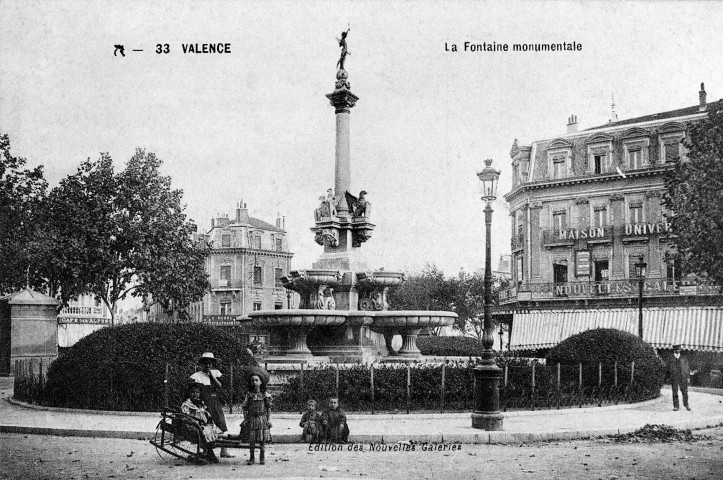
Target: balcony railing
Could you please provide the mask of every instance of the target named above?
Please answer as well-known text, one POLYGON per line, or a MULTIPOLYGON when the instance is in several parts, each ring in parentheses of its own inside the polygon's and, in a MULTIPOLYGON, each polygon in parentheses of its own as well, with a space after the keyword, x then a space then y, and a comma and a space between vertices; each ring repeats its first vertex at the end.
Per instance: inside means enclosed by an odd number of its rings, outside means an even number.
MULTIPOLYGON (((551 283, 533 283, 523 284, 500 292, 500 303, 507 303, 515 301, 529 301, 571 298, 578 299, 608 297, 637 297, 639 288, 637 279, 623 279, 621 280, 551 283)), ((643 292, 644 297, 667 296, 694 296, 721 295, 721 287, 710 282, 689 280, 681 281, 664 278, 647 278, 644 283, 643 292)))
POLYGON ((103 307, 87 306, 69 306, 62 309, 59 315, 62 316, 75 316, 79 315, 96 316, 103 316, 103 307))
POLYGON ((202 319, 203 323, 212 324, 210 325, 232 326, 238 324, 237 319, 238 315, 203 315, 202 319))
POLYGON ((224 288, 232 288, 239 289, 243 287, 243 281, 240 279, 221 279, 215 278, 217 279, 211 279, 211 286, 213 289, 224 288))

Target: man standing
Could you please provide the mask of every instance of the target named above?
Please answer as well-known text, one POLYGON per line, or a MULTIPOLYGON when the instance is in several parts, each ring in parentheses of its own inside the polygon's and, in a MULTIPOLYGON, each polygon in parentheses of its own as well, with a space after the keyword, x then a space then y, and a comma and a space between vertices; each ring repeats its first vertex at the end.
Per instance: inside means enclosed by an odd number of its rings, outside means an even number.
POLYGON ((669 374, 671 382, 673 400, 674 412, 679 410, 678 388, 682 392, 683 406, 689 411, 691 410, 689 406, 688 397, 688 383, 690 375, 694 375, 696 371, 690 371, 688 361, 686 357, 681 355, 681 345, 673 345, 673 357, 669 364, 669 374))

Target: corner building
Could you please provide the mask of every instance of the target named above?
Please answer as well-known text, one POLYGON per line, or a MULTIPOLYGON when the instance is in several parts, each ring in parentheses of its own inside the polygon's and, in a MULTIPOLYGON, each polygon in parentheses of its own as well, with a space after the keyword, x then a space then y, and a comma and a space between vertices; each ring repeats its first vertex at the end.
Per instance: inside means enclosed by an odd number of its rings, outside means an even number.
POLYGON ((510 152, 513 170, 513 188, 504 198, 509 202, 512 228, 512 288, 500 293, 501 308, 513 313, 510 349, 541 354, 569 336, 593 328, 617 328, 637 335, 639 284, 635 266, 641 256, 648 266, 643 288, 643 340, 662 350, 680 342, 684 349, 699 351, 723 351, 723 311, 719 287, 692 277, 682 277, 670 254, 675 251, 675 242, 662 203, 665 175, 686 153, 683 143, 690 125, 706 117, 709 110, 721 102, 707 104, 705 90, 702 84, 698 104, 690 107, 619 121, 615 114, 608 124, 579 131, 575 115, 568 118, 567 134, 521 146, 515 141, 510 152))

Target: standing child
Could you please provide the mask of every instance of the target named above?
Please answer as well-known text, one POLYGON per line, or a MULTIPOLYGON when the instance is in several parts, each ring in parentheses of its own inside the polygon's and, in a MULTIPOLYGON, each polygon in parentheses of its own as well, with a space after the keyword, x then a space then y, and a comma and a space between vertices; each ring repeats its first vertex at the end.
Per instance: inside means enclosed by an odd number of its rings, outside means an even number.
POLYGON ((251 465, 255 463, 255 444, 259 442, 259 464, 265 464, 265 443, 271 440, 270 429, 272 426, 270 422, 271 396, 266 392, 266 388, 269 378, 268 373, 259 367, 251 367, 248 378, 248 386, 249 390, 242 404, 245 426, 248 433, 248 440, 250 444, 250 457, 247 464, 251 465))
POLYGON ((339 406, 338 398, 330 398, 328 408, 323 412, 321 421, 325 432, 326 441, 332 443, 347 443, 350 432, 347 423, 347 419, 345 413, 339 406))
POLYGON ((312 399, 309 399, 306 404, 307 411, 303 414, 299 425, 303 428, 302 433, 302 441, 309 443, 318 441, 319 437, 319 424, 321 420, 321 414, 316 411, 316 401, 312 399))

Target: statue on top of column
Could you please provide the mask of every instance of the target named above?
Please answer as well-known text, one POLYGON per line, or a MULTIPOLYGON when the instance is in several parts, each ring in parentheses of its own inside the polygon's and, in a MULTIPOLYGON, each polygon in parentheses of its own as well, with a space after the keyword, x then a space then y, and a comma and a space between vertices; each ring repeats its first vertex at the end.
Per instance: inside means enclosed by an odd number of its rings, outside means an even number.
POLYGON ((341 33, 341 38, 337 38, 338 43, 341 48, 341 52, 339 62, 338 60, 337 67, 341 70, 345 70, 344 66, 345 60, 347 55, 351 55, 347 48, 346 38, 350 30, 350 27, 348 27, 347 31, 341 33))

